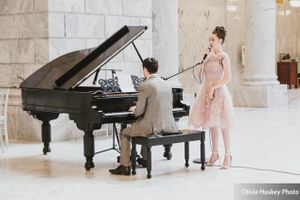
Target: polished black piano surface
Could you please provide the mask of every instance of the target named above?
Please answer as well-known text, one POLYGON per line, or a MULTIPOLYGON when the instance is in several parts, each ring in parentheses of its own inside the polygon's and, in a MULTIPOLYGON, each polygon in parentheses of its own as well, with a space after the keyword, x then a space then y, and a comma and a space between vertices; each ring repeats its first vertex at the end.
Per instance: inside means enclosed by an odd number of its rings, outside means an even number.
MULTIPOLYGON (((43 153, 46 154, 51 151, 50 147, 51 133, 50 121, 57 118, 60 113, 68 113, 70 119, 74 121, 79 129, 84 131, 83 143, 84 147, 84 155, 86 158, 85 169, 89 170, 94 167, 93 158, 95 154, 94 140, 93 131, 101 128, 101 125, 107 123, 121 123, 123 128, 128 124, 135 121, 134 115, 128 111, 129 107, 133 106, 137 100, 137 92, 105 92, 99 87, 85 87, 81 85, 86 79, 99 72, 104 65, 125 48, 129 45, 132 44, 137 52, 138 56, 142 60, 141 56, 133 42, 146 31, 147 26, 124 26, 99 46, 94 48, 75 51, 61 56, 48 63, 35 72, 22 82, 20 86, 22 93, 22 108, 34 117, 42 121, 42 141, 44 144, 43 153)), ((173 112, 175 119, 188 115, 190 107, 182 103, 182 88, 173 88, 173 112)))

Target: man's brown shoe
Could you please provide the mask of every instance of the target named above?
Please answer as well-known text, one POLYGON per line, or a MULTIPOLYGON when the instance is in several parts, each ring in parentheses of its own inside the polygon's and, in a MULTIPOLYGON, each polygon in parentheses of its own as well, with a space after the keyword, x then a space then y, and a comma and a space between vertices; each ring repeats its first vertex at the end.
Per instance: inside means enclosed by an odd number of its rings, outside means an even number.
POLYGON ((131 170, 130 166, 125 166, 121 165, 119 166, 115 169, 111 169, 108 171, 112 174, 119 175, 129 175, 131 174, 131 170))

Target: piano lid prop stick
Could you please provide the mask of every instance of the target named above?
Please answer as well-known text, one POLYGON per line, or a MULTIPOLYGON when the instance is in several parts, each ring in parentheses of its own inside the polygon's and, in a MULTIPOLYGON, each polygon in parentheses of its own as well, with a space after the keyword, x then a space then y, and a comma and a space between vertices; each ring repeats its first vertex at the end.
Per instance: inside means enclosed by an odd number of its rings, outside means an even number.
POLYGON ((98 69, 95 74, 94 80, 93 81, 93 85, 96 85, 96 83, 100 69, 98 69))
POLYGON ((132 44, 133 45, 136 52, 137 52, 138 56, 140 59, 143 64, 143 59, 140 54, 137 48, 134 43, 133 41, 132 44))

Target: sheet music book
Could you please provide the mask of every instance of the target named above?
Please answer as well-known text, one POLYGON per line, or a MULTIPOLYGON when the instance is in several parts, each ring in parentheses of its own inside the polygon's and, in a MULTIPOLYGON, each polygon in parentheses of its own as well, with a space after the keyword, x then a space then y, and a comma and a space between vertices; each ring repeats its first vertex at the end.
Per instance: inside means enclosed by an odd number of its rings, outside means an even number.
POLYGON ((123 74, 122 76, 122 74, 118 74, 117 76, 118 78, 118 82, 122 92, 136 92, 136 91, 132 82, 131 76, 127 74, 128 75, 123 74))

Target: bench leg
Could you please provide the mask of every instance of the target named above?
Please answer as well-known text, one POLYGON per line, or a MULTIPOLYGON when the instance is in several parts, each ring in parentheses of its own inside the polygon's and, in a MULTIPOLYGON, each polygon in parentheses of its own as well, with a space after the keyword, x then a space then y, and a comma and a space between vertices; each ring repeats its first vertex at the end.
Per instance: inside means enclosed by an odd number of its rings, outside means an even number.
POLYGON ((150 179, 151 177, 152 162, 151 153, 151 147, 147 146, 147 178, 150 179))
POLYGON ((136 144, 134 139, 132 139, 132 143, 131 158, 132 172, 133 175, 137 174, 136 173, 136 144))
POLYGON ((202 133, 201 135, 200 142, 201 140, 200 151, 201 159, 200 157, 201 163, 201 170, 205 170, 205 133, 202 133))
POLYGON ((185 167, 189 167, 189 142, 185 142, 184 144, 185 154, 185 167))

